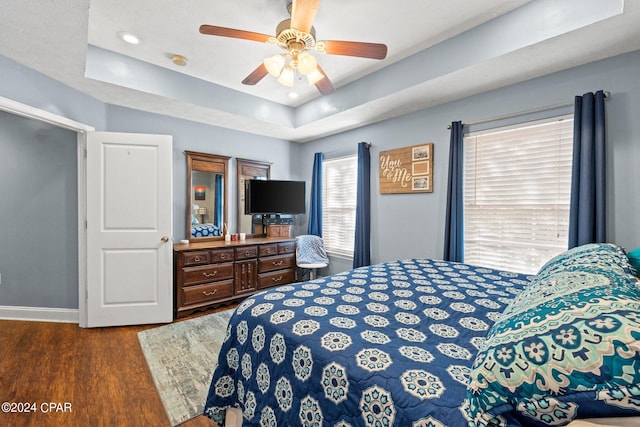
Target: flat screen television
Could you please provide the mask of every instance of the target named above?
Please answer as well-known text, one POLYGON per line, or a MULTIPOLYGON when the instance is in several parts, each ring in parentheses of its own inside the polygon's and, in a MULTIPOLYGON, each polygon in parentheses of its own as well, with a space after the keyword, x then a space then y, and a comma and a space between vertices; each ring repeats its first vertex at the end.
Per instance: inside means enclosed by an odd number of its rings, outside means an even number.
POLYGON ((305 213, 305 181, 266 180, 247 180, 245 183, 245 214, 300 214, 305 213))

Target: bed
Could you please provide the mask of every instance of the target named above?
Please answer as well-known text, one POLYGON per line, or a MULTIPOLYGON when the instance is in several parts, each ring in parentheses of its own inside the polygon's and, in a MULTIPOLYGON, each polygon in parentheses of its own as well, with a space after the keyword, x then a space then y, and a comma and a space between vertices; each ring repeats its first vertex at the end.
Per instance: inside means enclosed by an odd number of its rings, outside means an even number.
POLYGON ((231 317, 203 413, 222 426, 229 424, 295 426, 481 426, 564 425, 578 418, 583 426, 599 422, 592 417, 613 417, 614 425, 640 425, 640 418, 618 418, 640 415, 640 286, 622 248, 612 245, 589 245, 571 250, 549 261, 535 277, 437 260, 414 259, 378 264, 315 280, 268 290, 243 301, 231 317))

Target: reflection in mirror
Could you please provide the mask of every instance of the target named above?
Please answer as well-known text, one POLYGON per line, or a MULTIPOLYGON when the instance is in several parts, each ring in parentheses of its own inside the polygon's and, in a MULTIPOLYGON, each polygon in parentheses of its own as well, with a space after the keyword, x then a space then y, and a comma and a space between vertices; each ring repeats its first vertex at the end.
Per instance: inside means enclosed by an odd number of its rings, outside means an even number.
POLYGON ((195 241, 222 239, 226 223, 227 165, 229 157, 203 153, 187 152, 187 186, 188 190, 187 201, 187 233, 190 241, 195 241))
POLYGON ((192 171, 192 216, 191 220, 192 228, 191 237, 213 237, 222 235, 223 221, 222 215, 223 207, 223 185, 224 179, 223 174, 198 171, 192 171))
POLYGON ((237 198, 237 229, 239 233, 244 233, 255 236, 264 234, 263 228, 262 224, 254 224, 252 220, 252 215, 245 214, 245 181, 252 179, 263 179, 268 180, 270 177, 270 163, 252 160, 242 159, 237 159, 237 187, 238 191, 237 198))

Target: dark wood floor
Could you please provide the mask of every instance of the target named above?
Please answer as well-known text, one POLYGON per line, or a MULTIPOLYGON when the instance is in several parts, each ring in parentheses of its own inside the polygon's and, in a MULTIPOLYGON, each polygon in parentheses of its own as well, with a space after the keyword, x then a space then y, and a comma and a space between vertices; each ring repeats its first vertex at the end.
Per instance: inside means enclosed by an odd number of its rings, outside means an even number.
MULTIPOLYGON (((0 320, 0 403, 7 402, 26 404, 32 409, 35 402, 36 413, 10 413, 0 412, 0 426, 170 426, 169 422, 155 387, 137 338, 137 332, 157 325, 87 329, 81 328, 76 324, 12 321, 0 320)), ((181 425, 185 427, 216 427, 215 423, 202 415, 181 425)))

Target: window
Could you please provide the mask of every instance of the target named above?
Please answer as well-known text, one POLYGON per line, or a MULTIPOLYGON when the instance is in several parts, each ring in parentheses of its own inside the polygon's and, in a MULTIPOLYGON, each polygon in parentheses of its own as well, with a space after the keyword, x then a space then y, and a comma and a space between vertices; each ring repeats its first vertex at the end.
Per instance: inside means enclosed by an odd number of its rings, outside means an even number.
POLYGON ((357 155, 323 160, 323 206, 322 221, 323 239, 327 252, 331 254, 346 257, 353 257, 355 232, 355 222, 357 195, 357 155))
POLYGON ((467 263, 533 274, 550 258, 567 249, 572 155, 573 116, 566 116, 552 121, 531 123, 469 135, 464 138, 464 259, 467 263))

